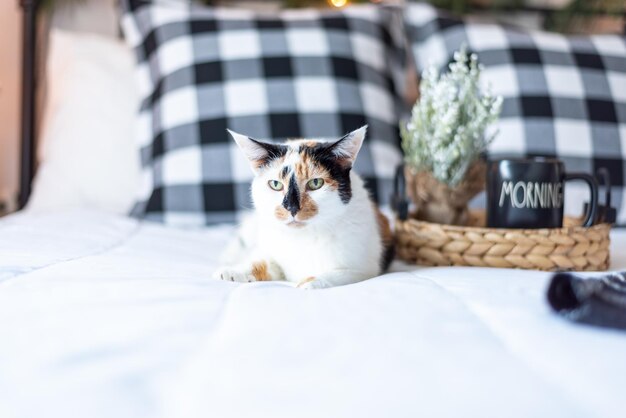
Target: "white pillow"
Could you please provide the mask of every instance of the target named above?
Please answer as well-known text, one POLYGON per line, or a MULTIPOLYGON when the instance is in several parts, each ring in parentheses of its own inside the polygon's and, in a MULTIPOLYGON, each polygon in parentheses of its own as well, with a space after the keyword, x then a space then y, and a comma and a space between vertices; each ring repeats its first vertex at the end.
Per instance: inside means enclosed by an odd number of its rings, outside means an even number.
POLYGON ((135 198, 139 175, 139 152, 134 139, 134 126, 139 103, 135 85, 133 52, 120 40, 89 34, 53 30, 51 34, 47 73, 48 93, 38 151, 39 164, 27 210, 36 211, 47 211, 71 208, 85 208, 98 209, 119 214, 128 213, 135 198))

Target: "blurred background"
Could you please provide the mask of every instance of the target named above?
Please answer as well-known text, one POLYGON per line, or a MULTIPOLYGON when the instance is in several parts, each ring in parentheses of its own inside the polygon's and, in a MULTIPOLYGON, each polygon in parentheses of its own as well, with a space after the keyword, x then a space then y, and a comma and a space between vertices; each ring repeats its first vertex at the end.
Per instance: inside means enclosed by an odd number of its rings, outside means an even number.
MULTIPOLYGON (((520 27, 568 33, 626 33, 625 0, 430 0, 432 4, 458 14, 462 14, 476 20, 498 21, 520 27)), ((0 39, 0 213, 14 208, 18 190, 19 166, 19 129, 21 37, 21 1, 32 2, 36 0, 2 0, 0 4, 0 26, 3 30, 3 35, 0 39)), ((117 0, 40 0, 40 37, 45 39, 45 34, 50 27, 58 27, 80 31, 114 35, 119 32, 116 17, 110 5, 117 0)), ((205 4, 250 8, 267 12, 289 7, 348 7, 352 4, 366 2, 367 0, 271 0, 222 1, 200 0, 205 4)), ((42 49, 39 55, 45 55, 45 42, 40 42, 42 49)), ((397 4, 403 0, 390 1, 397 4)), ((383 0, 369 0, 376 3, 383 0)))

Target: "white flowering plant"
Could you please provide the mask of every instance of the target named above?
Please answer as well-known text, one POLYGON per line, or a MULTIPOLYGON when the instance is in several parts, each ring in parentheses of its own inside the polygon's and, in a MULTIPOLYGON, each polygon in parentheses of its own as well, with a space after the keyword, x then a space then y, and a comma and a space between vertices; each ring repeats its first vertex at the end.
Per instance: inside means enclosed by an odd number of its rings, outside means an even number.
POLYGON ((413 107, 411 118, 407 124, 401 126, 402 147, 404 151, 406 163, 416 171, 429 171, 435 179, 451 187, 458 185, 464 177, 468 169, 480 156, 498 133, 486 134, 487 127, 498 119, 501 110, 502 96, 495 97, 488 91, 481 93, 479 81, 482 68, 475 54, 469 54, 464 46, 455 53, 453 62, 449 64, 449 72, 440 74, 436 67, 430 66, 423 71, 420 86, 420 98, 413 107))

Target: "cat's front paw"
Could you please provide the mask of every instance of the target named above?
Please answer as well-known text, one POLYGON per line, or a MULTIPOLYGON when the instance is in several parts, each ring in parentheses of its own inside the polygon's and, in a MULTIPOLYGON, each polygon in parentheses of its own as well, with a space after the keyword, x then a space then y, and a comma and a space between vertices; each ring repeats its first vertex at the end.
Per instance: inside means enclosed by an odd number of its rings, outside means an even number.
POLYGON ((328 283, 319 279, 317 279, 314 277, 309 277, 299 282, 296 287, 305 290, 320 289, 324 288, 329 287, 328 283))
POLYGON ((224 268, 220 268, 214 272, 213 277, 215 279, 227 281, 237 282, 244 283, 253 282, 257 280, 252 273, 247 271, 241 270, 234 268, 226 267, 224 268))

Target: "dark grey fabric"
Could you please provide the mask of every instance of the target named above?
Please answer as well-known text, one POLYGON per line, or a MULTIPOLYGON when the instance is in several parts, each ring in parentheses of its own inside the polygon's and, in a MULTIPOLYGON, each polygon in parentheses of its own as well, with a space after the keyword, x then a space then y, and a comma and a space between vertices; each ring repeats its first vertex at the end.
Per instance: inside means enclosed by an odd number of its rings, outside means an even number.
POLYGON ((554 310, 568 319, 581 323, 603 327, 619 329, 626 331, 626 272, 608 274, 604 276, 592 278, 583 278, 571 273, 558 273, 553 276, 547 294, 548 301, 554 310))

